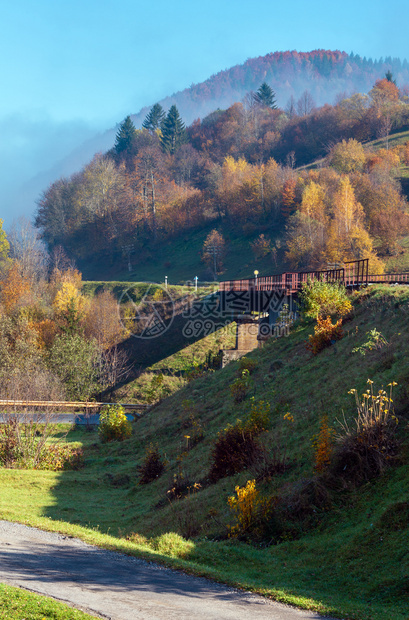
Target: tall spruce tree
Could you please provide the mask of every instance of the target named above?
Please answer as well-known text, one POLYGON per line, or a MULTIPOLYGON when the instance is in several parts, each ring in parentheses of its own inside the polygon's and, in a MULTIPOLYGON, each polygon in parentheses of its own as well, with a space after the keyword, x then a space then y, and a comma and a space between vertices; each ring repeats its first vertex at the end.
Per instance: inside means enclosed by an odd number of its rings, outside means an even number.
POLYGON ((124 154, 126 155, 131 153, 134 142, 136 135, 136 130, 134 125, 129 115, 125 119, 120 126, 118 131, 116 135, 116 141, 114 146, 115 154, 120 155, 124 154))
POLYGON ((172 105, 167 115, 162 124, 161 128, 162 134, 160 138, 161 144, 164 151, 170 154, 172 154, 183 144, 187 142, 187 138, 185 126, 181 118, 176 105, 172 105))
POLYGON ((388 70, 385 75, 386 80, 387 80, 392 83, 396 86, 397 86, 396 78, 395 80, 393 76, 393 75, 391 71, 392 70, 388 70))
POLYGON ((166 115, 162 107, 158 102, 150 110, 142 124, 142 127, 150 131, 155 131, 158 129, 160 129, 166 115))
POLYGON ((263 107, 268 107, 271 109, 277 109, 275 94, 271 87, 265 82, 264 82, 254 94, 253 99, 255 103, 263 107))

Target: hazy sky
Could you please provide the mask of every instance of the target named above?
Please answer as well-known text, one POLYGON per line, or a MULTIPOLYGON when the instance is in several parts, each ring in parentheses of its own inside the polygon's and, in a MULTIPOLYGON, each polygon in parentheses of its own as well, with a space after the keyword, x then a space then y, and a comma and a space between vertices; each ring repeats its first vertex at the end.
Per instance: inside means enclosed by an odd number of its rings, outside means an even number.
POLYGON ((319 48, 342 50, 376 58, 388 56, 409 58, 407 31, 409 12, 408 0, 345 0, 339 3, 294 0, 285 3, 268 0, 213 0, 196 3, 185 0, 142 2, 138 0, 71 0, 64 2, 53 0, 2 0, 0 7, 1 94, 0 99, 0 215, 8 224, 15 215, 33 212, 32 179, 51 168, 77 145, 95 133, 112 127, 130 113, 137 113, 140 108, 245 60, 276 51, 289 50, 308 51, 319 48))

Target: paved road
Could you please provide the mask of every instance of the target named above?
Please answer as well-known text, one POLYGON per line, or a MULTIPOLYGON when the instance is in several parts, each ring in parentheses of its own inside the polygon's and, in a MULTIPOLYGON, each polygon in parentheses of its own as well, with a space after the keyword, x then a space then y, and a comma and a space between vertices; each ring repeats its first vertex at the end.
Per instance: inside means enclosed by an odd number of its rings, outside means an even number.
POLYGON ((312 612, 302 611, 268 601, 260 597, 175 571, 138 559, 94 547, 79 540, 0 520, 0 582, 18 586, 59 599, 100 617, 115 620, 193 620, 287 620, 314 620, 322 617, 312 612))

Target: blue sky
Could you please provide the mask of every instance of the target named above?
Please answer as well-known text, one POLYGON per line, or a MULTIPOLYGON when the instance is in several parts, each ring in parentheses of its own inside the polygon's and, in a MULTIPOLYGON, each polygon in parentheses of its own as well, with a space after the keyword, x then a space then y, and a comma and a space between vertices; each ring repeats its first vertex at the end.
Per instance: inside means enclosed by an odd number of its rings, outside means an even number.
POLYGON ((79 144, 95 133, 112 127, 128 114, 216 73, 249 58, 283 50, 309 51, 316 48, 339 49, 377 58, 381 56, 409 57, 406 29, 409 16, 409 5, 402 0, 347 0, 341 3, 293 0, 286 3, 267 0, 210 0, 199 3, 183 0, 146 2, 124 0, 120 3, 110 0, 71 0, 67 2, 52 0, 3 0, 0 7, 0 53, 1 59, 0 135, 0 216, 8 222, 16 215, 33 212, 33 200, 29 190, 23 191, 28 181, 47 170, 79 144))

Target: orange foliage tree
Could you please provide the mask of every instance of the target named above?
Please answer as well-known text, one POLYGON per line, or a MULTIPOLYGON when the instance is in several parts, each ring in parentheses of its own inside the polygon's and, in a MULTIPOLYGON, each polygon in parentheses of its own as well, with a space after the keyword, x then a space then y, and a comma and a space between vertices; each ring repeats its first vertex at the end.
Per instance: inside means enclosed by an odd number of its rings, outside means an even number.
POLYGON ((1 292, 1 301, 6 313, 10 314, 17 305, 30 291, 30 283, 22 276, 17 262, 13 262, 2 281, 0 282, 1 292))

